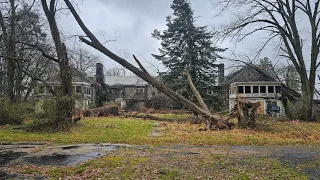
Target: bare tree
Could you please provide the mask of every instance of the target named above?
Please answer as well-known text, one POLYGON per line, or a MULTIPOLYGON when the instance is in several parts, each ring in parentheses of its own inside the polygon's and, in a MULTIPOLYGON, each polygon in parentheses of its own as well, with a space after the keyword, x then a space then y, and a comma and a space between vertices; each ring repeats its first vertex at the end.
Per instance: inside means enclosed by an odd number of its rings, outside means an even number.
POLYGON ((150 75, 145 69, 142 65, 137 58, 134 58, 139 65, 140 69, 136 67, 130 63, 126 60, 118 56, 106 48, 92 33, 86 26, 81 19, 78 14, 69 0, 64 0, 69 9, 80 26, 88 38, 88 39, 84 37, 80 37, 80 40, 90 46, 98 50, 115 61, 129 70, 144 80, 152 85, 172 99, 178 102, 196 112, 204 116, 212 122, 216 127, 221 129, 225 128, 229 128, 227 121, 216 114, 213 114, 180 95, 157 80, 150 75))
POLYGON ((1 55, 2 60, 1 65, 1 91, 5 91, 12 102, 26 100, 33 90, 36 85, 35 79, 30 77, 28 74, 38 74, 34 77, 41 78, 47 71, 45 69, 51 63, 47 63, 45 59, 35 50, 23 44, 24 42, 41 44, 41 46, 46 46, 44 42, 46 42, 46 35, 43 30, 44 25, 41 20, 39 13, 34 6, 35 1, 8 0, 1 2, 0 17, 1 31, 2 35, 0 39, 2 44, 1 49, 3 53, 1 55))
POLYGON ((83 48, 79 47, 81 48, 76 48, 67 52, 69 52, 68 54, 72 65, 78 70, 82 72, 86 72, 90 70, 91 68, 95 67, 96 63, 97 63, 100 61, 98 56, 96 56, 91 53, 87 50, 83 48))
POLYGON ((318 57, 320 45, 320 33, 319 29, 320 19, 319 6, 320 0, 223 0, 220 4, 223 8, 224 11, 233 7, 238 9, 236 18, 233 18, 232 22, 224 27, 222 31, 225 36, 237 37, 238 42, 242 40, 246 37, 261 31, 269 33, 269 37, 263 46, 264 47, 275 38, 279 38, 281 45, 281 56, 288 58, 293 64, 299 74, 302 85, 302 91, 303 111, 300 118, 306 120, 312 120, 313 101, 316 71, 320 64, 318 57), (301 23, 298 22, 299 18, 305 18, 311 32, 303 34, 301 28, 301 23), (308 36, 307 38, 311 40, 310 45, 310 49, 304 49, 302 35, 308 36), (310 55, 310 59, 305 56, 306 54, 310 55), (309 69, 306 67, 310 63, 309 69), (244 11, 240 13, 239 9, 244 11))

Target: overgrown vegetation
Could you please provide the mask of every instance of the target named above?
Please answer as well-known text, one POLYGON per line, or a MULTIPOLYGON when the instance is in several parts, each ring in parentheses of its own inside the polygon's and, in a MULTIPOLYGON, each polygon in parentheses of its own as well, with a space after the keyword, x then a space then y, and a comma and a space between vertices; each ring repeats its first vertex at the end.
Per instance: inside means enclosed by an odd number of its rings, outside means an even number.
POLYGON ((27 131, 36 132, 45 132, 66 131, 70 131, 70 129, 74 124, 71 118, 70 119, 66 118, 67 116, 61 113, 62 112, 70 112, 65 109, 73 107, 74 102, 72 97, 64 96, 62 97, 57 97, 56 99, 52 100, 46 100, 44 103, 43 108, 43 112, 36 115, 32 123, 27 125, 26 126, 27 131))
POLYGON ((29 117, 30 117, 34 110, 31 104, 25 103, 11 103, 8 99, 4 98, 0 98, 0 125, 4 125, 8 124, 13 125, 18 125, 23 123, 23 120, 29 117))
POLYGON ((301 101, 291 102, 293 101, 288 101, 286 107, 286 113, 290 119, 299 119, 300 115, 301 115, 302 107, 303 102, 301 101))

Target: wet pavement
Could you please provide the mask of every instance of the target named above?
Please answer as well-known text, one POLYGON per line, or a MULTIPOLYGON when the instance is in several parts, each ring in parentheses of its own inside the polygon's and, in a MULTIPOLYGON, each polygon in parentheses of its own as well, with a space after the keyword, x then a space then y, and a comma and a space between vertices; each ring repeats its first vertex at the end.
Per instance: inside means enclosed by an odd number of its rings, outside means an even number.
MULTIPOLYGON (((28 143, 0 144, 0 179, 29 179, 25 177, 25 176, 17 174, 8 174, 5 172, 5 168, 10 166, 15 165, 31 164, 39 166, 64 166, 75 165, 92 159, 97 158, 104 156, 107 151, 115 150, 122 147, 130 147, 126 145, 108 144, 85 144, 66 146, 48 146, 44 143, 28 143)), ((30 179, 44 179, 47 177, 38 176, 34 176, 30 179)))
POLYGON ((66 146, 53 146, 51 147, 44 144, 32 145, 22 144, 14 144, 0 145, 0 167, 5 167, 10 165, 23 164, 33 164, 39 166, 46 165, 44 166, 52 165, 56 166, 71 165, 75 165, 79 163, 87 161, 91 159, 97 158, 105 155, 106 151, 110 151, 122 147, 127 147, 126 145, 104 144, 85 144, 66 146))

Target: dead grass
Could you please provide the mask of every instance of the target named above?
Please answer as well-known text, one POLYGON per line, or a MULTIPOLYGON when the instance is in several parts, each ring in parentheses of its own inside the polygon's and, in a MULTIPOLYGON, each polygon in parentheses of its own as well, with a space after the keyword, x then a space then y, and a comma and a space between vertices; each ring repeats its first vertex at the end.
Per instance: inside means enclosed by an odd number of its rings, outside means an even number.
POLYGON ((266 121, 262 122, 259 122, 256 129, 238 129, 218 131, 196 131, 205 125, 182 124, 176 123, 167 123, 167 127, 162 127, 165 132, 165 136, 162 138, 173 143, 177 143, 181 142, 189 144, 198 145, 212 145, 216 144, 225 145, 316 145, 314 146, 320 145, 320 123, 315 123, 301 122, 297 123, 293 122, 279 122, 266 121))

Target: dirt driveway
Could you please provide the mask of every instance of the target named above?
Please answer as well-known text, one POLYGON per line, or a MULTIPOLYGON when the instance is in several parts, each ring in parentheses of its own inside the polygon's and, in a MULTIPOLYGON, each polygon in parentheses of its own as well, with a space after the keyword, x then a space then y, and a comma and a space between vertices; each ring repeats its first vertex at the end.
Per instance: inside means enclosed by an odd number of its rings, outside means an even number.
POLYGON ((99 178, 106 179, 320 179, 320 147, 315 147, 253 146, 191 146, 179 145, 154 147, 148 146, 136 146, 101 144, 86 144, 67 146, 48 146, 44 144, 24 144, 6 145, 0 145, 0 179, 44 179, 48 178, 77 179, 95 179, 99 178))

